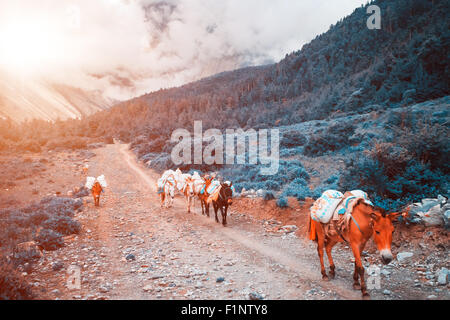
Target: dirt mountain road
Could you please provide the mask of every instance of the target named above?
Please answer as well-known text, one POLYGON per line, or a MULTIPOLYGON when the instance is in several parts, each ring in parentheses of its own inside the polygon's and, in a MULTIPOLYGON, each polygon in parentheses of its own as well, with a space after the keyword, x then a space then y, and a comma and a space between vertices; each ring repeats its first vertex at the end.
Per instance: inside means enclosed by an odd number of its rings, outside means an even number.
MULTIPOLYGON (((275 235, 266 232, 262 224, 243 214, 231 210, 227 228, 215 222, 212 214, 210 218, 202 216, 197 200, 192 213, 187 213, 184 198, 176 196, 172 209, 161 209, 155 186, 157 175, 136 162, 127 145, 113 144, 95 150, 96 156, 90 160, 89 175, 95 176, 105 174, 109 186, 101 198, 99 209, 90 200, 76 217, 84 226, 81 234, 68 240, 64 248, 48 254, 36 279, 46 279, 45 287, 50 298, 69 299, 247 299, 251 296, 269 299, 360 299, 360 292, 352 289, 352 276, 348 270, 352 270, 351 253, 346 251, 344 258, 337 258, 337 279, 327 282, 322 282, 315 244, 291 234, 275 235), (70 264, 80 269, 81 287, 73 289, 67 287, 68 271, 70 264), (62 262, 66 268, 56 272, 51 268, 55 262, 62 262)), ((372 298, 383 298, 382 292, 374 292, 372 298)))

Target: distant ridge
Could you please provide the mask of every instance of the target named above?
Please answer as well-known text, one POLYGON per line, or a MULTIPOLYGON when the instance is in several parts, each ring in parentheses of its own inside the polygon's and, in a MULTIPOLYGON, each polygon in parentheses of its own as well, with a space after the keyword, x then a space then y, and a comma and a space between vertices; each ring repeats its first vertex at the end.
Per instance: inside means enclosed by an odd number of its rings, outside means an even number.
POLYGON ((21 81, 10 76, 4 74, 0 76, 0 116, 9 118, 16 122, 21 122, 26 120, 37 119, 52 121, 59 119, 63 120, 71 118, 79 118, 106 109, 112 105, 115 101, 104 98, 100 92, 90 92, 77 88, 64 85, 59 85, 51 84, 45 81, 21 81))

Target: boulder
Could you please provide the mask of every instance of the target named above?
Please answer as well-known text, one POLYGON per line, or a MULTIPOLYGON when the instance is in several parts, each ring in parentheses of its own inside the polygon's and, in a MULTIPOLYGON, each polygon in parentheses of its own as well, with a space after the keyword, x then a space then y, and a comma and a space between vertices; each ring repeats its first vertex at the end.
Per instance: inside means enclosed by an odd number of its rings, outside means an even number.
POLYGON ((249 292, 249 299, 252 300, 264 300, 264 299, 263 295, 260 294, 255 292, 251 292, 250 294, 249 292))
POLYGON ((133 254, 129 254, 124 258, 128 261, 135 261, 136 259, 134 255, 133 254))
POLYGON ((433 206, 430 210, 424 213, 422 219, 424 225, 428 227, 440 226, 444 226, 444 221, 443 217, 441 213, 441 206, 442 205, 438 204, 434 206, 433 206))
POLYGON ((405 263, 410 261, 413 256, 413 253, 411 252, 401 252, 397 254, 397 259, 399 263, 405 263))
POLYGON ((418 203, 415 203, 409 206, 410 211, 409 214, 409 218, 410 222, 424 225, 430 227, 444 226, 448 227, 448 221, 449 213, 445 213, 450 209, 450 204, 447 203, 447 199, 443 196, 439 195, 437 199, 432 198, 428 198, 422 199, 422 201, 418 203))
POLYGON ((438 278, 437 280, 438 284, 443 286, 447 284, 448 283, 448 279, 450 271, 448 269, 444 268, 443 268, 438 272, 437 277, 438 278))
POLYGON ((448 229, 450 226, 450 209, 448 210, 446 210, 443 215, 443 219, 445 228, 448 229))
POLYGON ((439 202, 440 203, 443 205, 445 205, 447 202, 447 198, 441 195, 440 196, 439 194, 437 199, 439 202))
POLYGON ((220 283, 226 280, 225 279, 224 277, 218 277, 216 280, 217 283, 220 283))

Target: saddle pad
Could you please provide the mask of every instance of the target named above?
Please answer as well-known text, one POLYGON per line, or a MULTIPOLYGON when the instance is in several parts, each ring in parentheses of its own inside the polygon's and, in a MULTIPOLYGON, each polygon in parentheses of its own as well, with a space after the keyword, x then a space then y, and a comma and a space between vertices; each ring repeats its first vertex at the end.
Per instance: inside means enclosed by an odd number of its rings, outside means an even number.
POLYGON ((369 199, 367 193, 361 190, 353 190, 348 193, 345 193, 345 198, 338 206, 335 211, 333 218, 333 220, 339 220, 339 215, 349 214, 351 215, 352 214, 354 205, 356 204, 359 199, 364 199, 364 202, 368 204, 373 206, 373 204, 369 199))
POLYGON ((373 206, 373 204, 369 199, 367 193, 361 190, 353 190, 349 192, 351 193, 358 198, 362 198, 365 200, 365 204, 366 203, 373 206))
POLYGON ((197 171, 193 171, 195 172, 192 174, 192 179, 195 180, 200 180, 202 179, 197 171))
POLYGON ((216 180, 213 180, 206 190, 206 191, 208 194, 212 194, 215 193, 220 185, 220 182, 216 180))
POLYGON ((165 179, 163 178, 159 178, 157 182, 157 192, 158 194, 163 192, 164 183, 165 179))
POLYGON ((96 180, 96 178, 94 177, 87 177, 86 180, 85 188, 89 190, 91 190, 96 180))
POLYGON ((321 197, 316 200, 310 210, 311 218, 316 221, 323 223, 328 223, 332 217, 335 210, 344 197, 342 193, 336 190, 326 190, 321 196, 321 197))
POLYGON ((164 177, 159 178, 157 182, 157 193, 162 193, 164 189, 165 184, 169 181, 173 184, 175 184, 175 182, 172 176, 166 177, 162 176, 164 177))
POLYGON ((211 203, 213 201, 217 201, 217 200, 219 196, 220 191, 222 187, 219 183, 219 186, 215 189, 214 189, 213 193, 210 194, 207 200, 208 203, 211 203))
POLYGON ((100 175, 102 176, 97 177, 97 180, 103 188, 106 188, 107 187, 107 183, 104 175, 100 175))

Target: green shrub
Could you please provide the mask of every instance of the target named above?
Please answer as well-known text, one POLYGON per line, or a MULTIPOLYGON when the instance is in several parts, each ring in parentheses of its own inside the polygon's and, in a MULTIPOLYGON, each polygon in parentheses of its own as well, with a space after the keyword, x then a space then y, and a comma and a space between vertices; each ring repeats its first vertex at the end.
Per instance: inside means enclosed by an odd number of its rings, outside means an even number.
POLYGON ((59 233, 49 229, 42 229, 39 233, 39 234, 35 236, 35 242, 46 250, 49 251, 53 251, 58 249, 64 246, 64 240, 62 234, 59 233))
POLYGON ((282 197, 278 198, 277 202, 276 202, 278 207, 283 208, 289 207, 288 206, 288 201, 286 197, 284 196, 280 196, 282 197))
POLYGON ((437 124, 431 124, 431 121, 422 120, 410 128, 406 128, 394 129, 395 143, 404 148, 418 161, 430 164, 432 169, 438 168, 447 173, 450 173, 450 164, 448 160, 450 157, 450 146, 449 142, 450 132, 449 128, 443 125, 437 124))
POLYGON ((296 131, 291 130, 293 131, 289 131, 282 133, 282 137, 280 143, 280 149, 291 148, 297 147, 299 146, 303 146, 307 141, 306 137, 302 134, 296 131))
POLYGON ((0 257, 0 300, 30 300, 35 297, 30 286, 23 277, 11 264, 7 262, 5 258, 0 257))
POLYGON ((87 147, 87 139, 85 138, 73 136, 74 137, 66 138, 58 138, 50 140, 46 145, 47 149, 51 150, 58 149, 70 149, 74 150, 79 149, 86 149, 87 147))
POLYGON ((53 216, 47 220, 42 223, 42 226, 47 229, 51 229, 52 230, 63 235, 65 235, 78 234, 81 230, 81 224, 77 221, 73 220, 71 217, 67 216, 53 216))
POLYGON ((274 192, 268 191, 264 191, 263 195, 263 199, 266 200, 266 201, 275 199, 275 197, 273 193, 274 192))
POLYGON ((334 152, 350 146, 360 141, 351 138, 355 130, 355 126, 351 124, 336 124, 328 127, 326 131, 318 134, 312 135, 307 143, 304 148, 304 154, 311 157, 321 156, 329 152, 334 152))

